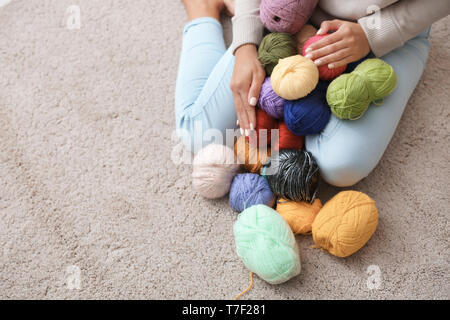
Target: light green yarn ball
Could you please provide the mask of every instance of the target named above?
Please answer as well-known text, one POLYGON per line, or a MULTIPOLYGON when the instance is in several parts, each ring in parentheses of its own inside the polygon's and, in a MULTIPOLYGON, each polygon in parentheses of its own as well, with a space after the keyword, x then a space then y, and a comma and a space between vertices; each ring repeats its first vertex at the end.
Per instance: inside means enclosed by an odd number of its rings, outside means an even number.
POLYGON ((331 110, 338 118, 354 120, 359 119, 367 110, 371 102, 378 103, 387 96, 393 92, 397 85, 397 76, 391 66, 380 59, 375 58, 373 59, 368 59, 363 62, 351 73, 342 75, 337 78, 329 85, 326 97, 331 110))
POLYGON ((286 221, 273 209, 264 205, 255 205, 245 210, 239 214, 238 219, 234 225, 234 231, 237 253, 247 268, 269 283, 274 284, 279 284, 287 281, 300 273, 301 267, 298 247, 294 235, 286 221))
POLYGON ((270 33, 264 37, 259 47, 258 52, 258 57, 262 65, 265 69, 268 76, 272 74, 274 68, 278 63, 279 60, 285 58, 296 55, 296 47, 294 39, 291 34, 285 33, 270 33))
POLYGON ((371 101, 371 90, 364 80, 359 75, 350 73, 348 74, 344 74, 335 79, 329 86, 327 90, 326 98, 331 110, 338 118, 345 119, 355 120, 361 117, 368 108, 371 101))
POLYGON ((372 94, 373 96, 373 100, 375 101, 383 99, 394 91, 397 86, 397 76, 392 66, 391 66, 382 60, 377 58, 368 59, 363 62, 359 64, 353 72, 354 73, 360 74, 369 81, 373 90, 372 94))

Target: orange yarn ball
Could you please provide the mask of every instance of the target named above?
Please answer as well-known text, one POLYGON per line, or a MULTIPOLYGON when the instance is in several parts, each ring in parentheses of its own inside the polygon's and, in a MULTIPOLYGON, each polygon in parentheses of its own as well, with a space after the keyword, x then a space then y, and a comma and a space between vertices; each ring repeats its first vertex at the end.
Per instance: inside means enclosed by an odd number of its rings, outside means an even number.
POLYGON ((312 37, 317 34, 317 29, 311 25, 307 24, 302 27, 302 28, 294 37, 296 45, 297 50, 299 54, 303 54, 303 47, 307 40, 308 40, 312 37))
POLYGON ((237 139, 234 147, 234 151, 237 158, 239 162, 246 170, 250 172, 259 174, 261 169, 266 162, 271 156, 271 152, 270 148, 264 150, 260 150, 255 147, 250 145, 243 135, 237 139))
POLYGON ((310 234, 312 230, 312 225, 317 215, 322 208, 322 204, 320 199, 316 199, 311 205, 309 202, 297 202, 288 200, 281 198, 277 204, 276 211, 284 218, 291 228, 294 234, 304 234, 302 235, 310 234))
POLYGON ((271 130, 273 129, 277 129, 278 127, 278 121, 275 119, 271 117, 263 110, 257 107, 256 112, 256 119, 257 123, 255 128, 257 136, 257 139, 250 139, 250 144, 256 146, 261 147, 260 142, 260 137, 264 136, 264 135, 261 130, 267 130, 267 139, 266 143, 263 143, 263 147, 264 146, 270 145, 271 141, 271 130))
POLYGON ((304 144, 304 136, 298 136, 293 133, 288 129, 287 125, 283 122, 279 122, 279 145, 275 146, 275 150, 288 149, 302 149, 304 144))

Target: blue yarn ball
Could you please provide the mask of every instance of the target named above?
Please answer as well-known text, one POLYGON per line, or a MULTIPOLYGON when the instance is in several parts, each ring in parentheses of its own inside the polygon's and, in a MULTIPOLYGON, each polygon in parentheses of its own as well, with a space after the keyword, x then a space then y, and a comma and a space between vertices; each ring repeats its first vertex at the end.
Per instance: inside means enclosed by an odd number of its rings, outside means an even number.
POLYGON ((257 174, 249 173, 239 174, 233 179, 230 191, 229 198, 230 206, 236 211, 241 212, 254 205, 263 204, 270 206, 273 204, 274 196, 266 179, 257 174))
POLYGON ((320 133, 325 128, 331 116, 331 111, 326 99, 326 95, 328 83, 319 81, 318 85, 310 94, 303 98, 291 101, 286 101, 284 109, 284 120, 289 130, 293 133, 299 136, 303 136, 320 133))

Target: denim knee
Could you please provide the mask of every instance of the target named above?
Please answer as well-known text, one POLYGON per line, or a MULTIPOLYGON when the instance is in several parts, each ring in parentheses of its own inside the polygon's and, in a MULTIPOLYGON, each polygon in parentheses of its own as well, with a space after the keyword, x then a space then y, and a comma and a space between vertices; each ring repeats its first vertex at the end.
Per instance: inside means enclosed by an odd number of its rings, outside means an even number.
POLYGON ((347 152, 343 149, 342 152, 333 152, 333 150, 323 150, 317 154, 313 154, 319 166, 322 178, 328 183, 337 187, 349 187, 354 185, 369 175, 373 168, 375 167, 364 161, 362 156, 356 152, 347 152))

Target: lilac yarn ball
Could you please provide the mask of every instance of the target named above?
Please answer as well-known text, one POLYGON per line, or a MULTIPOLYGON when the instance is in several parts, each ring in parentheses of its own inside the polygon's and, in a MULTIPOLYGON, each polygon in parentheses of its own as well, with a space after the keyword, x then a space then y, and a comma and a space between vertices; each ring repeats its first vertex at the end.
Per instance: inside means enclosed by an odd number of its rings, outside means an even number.
POLYGON ((273 118, 278 119, 282 119, 284 114, 284 108, 285 100, 279 96, 273 91, 270 79, 270 77, 267 77, 262 85, 260 94, 259 103, 260 108, 264 110, 267 114, 273 118))
POLYGON ((263 204, 270 206, 273 206, 274 196, 266 179, 257 174, 249 173, 238 174, 233 180, 230 192, 229 199, 230 206, 236 211, 241 212, 254 205, 263 204))
POLYGON ((298 32, 311 16, 319 0, 262 0, 260 6, 260 14, 261 20, 265 27, 272 32, 284 32, 294 34, 298 32))

